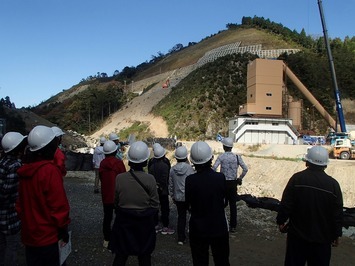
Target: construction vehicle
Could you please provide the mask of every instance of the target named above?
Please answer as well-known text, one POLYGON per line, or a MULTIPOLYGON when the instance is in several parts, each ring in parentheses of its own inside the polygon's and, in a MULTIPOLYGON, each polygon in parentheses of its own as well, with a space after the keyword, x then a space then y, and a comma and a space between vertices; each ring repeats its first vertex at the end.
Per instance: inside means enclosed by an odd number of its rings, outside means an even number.
MULTIPOLYGON (((340 138, 336 138, 333 148, 333 154, 334 158, 345 159, 355 158, 355 147, 353 146, 355 139, 354 132, 346 133, 346 126, 342 106, 340 98, 340 93, 338 87, 337 82, 334 65, 334 61, 332 55, 328 38, 327 28, 326 27, 323 9, 322 2, 321 0, 318 0, 318 3, 321 19, 323 29, 325 45, 326 45, 329 64, 333 83, 334 95, 336 104, 336 108, 338 116, 338 121, 340 125, 340 131, 345 135, 340 138)), ((337 132, 337 127, 335 129, 337 132)), ((338 132, 334 135, 335 135, 340 132, 338 132)))
POLYGON ((163 82, 162 88, 164 89, 165 88, 169 88, 170 86, 170 80, 168 77, 166 81, 165 82, 164 84, 163 82))
POLYGON ((334 92, 335 101, 336 105, 336 109, 338 117, 338 121, 340 125, 340 131, 342 132, 346 132, 346 125, 341 102, 339 89, 338 88, 336 75, 335 71, 334 62, 332 55, 330 46, 329 41, 327 29, 325 21, 323 9, 322 2, 321 0, 318 0, 318 3, 320 14, 323 30, 324 36, 325 46, 326 44, 329 65, 332 79, 334 92))
POLYGON ((344 139, 337 139, 333 147, 333 157, 337 159, 345 159, 343 160, 351 159, 355 159, 355 146, 353 145, 352 144, 350 139, 348 138, 344 139))
POLYGON ((345 132, 329 132, 329 133, 326 138, 326 143, 332 146, 334 146, 336 141, 336 140, 343 139, 347 139, 349 137, 349 133, 345 132))

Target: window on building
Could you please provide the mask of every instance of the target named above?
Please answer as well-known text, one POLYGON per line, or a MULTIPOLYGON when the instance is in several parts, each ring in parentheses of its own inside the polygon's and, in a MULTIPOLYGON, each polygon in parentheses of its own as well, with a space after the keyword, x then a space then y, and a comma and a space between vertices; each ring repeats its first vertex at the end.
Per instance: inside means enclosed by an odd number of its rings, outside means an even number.
POLYGON ((254 97, 253 96, 253 94, 250 94, 250 98, 254 97))
POLYGON ((278 126, 279 124, 280 123, 273 122, 272 125, 274 126, 278 126))
POLYGON ((272 107, 266 107, 266 110, 272 110, 272 107))
POLYGON ((272 96, 272 93, 266 93, 266 96, 272 96))

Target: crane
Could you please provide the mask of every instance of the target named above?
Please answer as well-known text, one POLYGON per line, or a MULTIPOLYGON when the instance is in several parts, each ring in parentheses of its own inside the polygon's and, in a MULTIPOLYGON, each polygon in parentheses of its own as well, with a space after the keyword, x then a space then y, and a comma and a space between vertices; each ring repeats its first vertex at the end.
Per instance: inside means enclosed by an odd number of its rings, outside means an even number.
MULTIPOLYGON (((346 127, 345 120, 343 112, 343 110, 340 98, 340 93, 338 88, 335 70, 334 63, 329 43, 327 30, 324 15, 322 3, 322 0, 318 0, 318 3, 321 20, 322 25, 323 29, 324 39, 327 51, 332 80, 336 105, 336 109, 341 132, 346 132, 346 127)), ((336 129, 337 131, 337 126, 336 129)))

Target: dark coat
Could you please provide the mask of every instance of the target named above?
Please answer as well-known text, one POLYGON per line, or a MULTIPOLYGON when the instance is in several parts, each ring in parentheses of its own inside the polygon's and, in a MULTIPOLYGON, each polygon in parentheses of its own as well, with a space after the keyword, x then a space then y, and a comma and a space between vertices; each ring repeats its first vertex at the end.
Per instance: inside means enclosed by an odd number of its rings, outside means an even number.
POLYGON ((191 216, 189 224, 190 226, 190 233, 202 237, 219 237, 228 234, 228 226, 225 213, 226 180, 224 174, 216 172, 210 168, 208 168, 203 171, 191 175, 186 178, 185 189, 185 200, 191 211, 191 216))
POLYGON ((329 243, 342 235, 342 222, 343 206, 342 193, 339 185, 337 181, 325 173, 322 169, 314 168, 309 168, 294 174, 289 181, 283 193, 280 209, 277 216, 277 224, 284 224, 289 218, 289 226, 288 233, 311 243, 329 243))
POLYGON ((169 194, 168 191, 169 178, 171 166, 170 162, 165 156, 163 157, 158 159, 154 158, 151 159, 148 164, 148 172, 154 176, 156 180, 159 194, 167 196, 169 194))
POLYGON ((113 226, 111 239, 109 244, 109 248, 114 253, 125 255, 133 255, 135 256, 151 254, 155 250, 156 237, 154 217, 158 210, 154 208, 150 208, 143 210, 138 210, 119 208, 116 211, 116 218, 113 226))

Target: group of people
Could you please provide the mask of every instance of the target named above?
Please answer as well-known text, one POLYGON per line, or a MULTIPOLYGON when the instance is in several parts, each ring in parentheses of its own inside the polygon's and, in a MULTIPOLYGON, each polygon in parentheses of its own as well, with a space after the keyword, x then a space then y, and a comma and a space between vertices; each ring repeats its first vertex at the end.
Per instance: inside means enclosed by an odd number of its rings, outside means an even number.
POLYGON ((65 166, 65 157, 59 148, 63 132, 60 128, 39 125, 33 128, 26 137, 18 132, 9 132, 4 135, 1 141, 1 145, 4 153, 0 160, 0 265, 17 265, 17 252, 20 246, 20 237, 25 248, 26 262, 27 266, 50 265, 59 265, 60 261, 58 245, 58 241, 64 245, 69 241, 68 227, 70 223, 69 213, 70 209, 63 183, 63 177, 66 173, 65 166))
MULTIPOLYGON (((166 149, 157 143, 153 145, 153 155, 145 142, 137 141, 131 144, 127 154, 128 170, 118 154, 120 147, 114 139, 119 137, 113 132, 108 139, 100 139, 99 151, 103 156, 98 164, 98 151, 94 156, 96 178, 101 181, 101 194, 104 214, 103 223, 103 246, 115 254, 113 265, 125 265, 129 256, 138 256, 139 265, 151 265, 151 256, 156 246, 156 234, 174 234, 169 218, 170 214, 170 196, 177 209, 177 244, 184 245, 187 239, 186 224, 188 220, 188 235, 192 258, 194 265, 208 265, 210 248, 215 265, 229 265, 229 234, 235 232, 237 227, 237 186, 241 185, 248 169, 241 156, 232 153, 233 143, 232 138, 223 138, 222 143, 224 151, 214 162, 213 150, 205 141, 197 141, 191 147, 189 156, 186 146, 178 146, 173 154, 177 162, 172 166, 166 156, 166 149), (225 209, 229 205, 230 211, 227 220, 225 209), (238 167, 242 167, 242 173, 238 174, 238 167)), ((43 126, 35 126, 26 137, 17 132, 7 132, 1 142, 5 154, 0 160, 0 265, 16 265, 16 251, 19 245, 19 233, 25 246, 27 265, 59 265, 58 240, 64 244, 69 241, 68 227, 70 223, 69 212, 69 205, 63 185, 63 177, 66 172, 63 166, 63 155, 59 148, 63 133, 60 129, 43 126)), ((287 233, 287 248, 284 265, 330 265, 331 246, 337 246, 342 232, 342 194, 338 182, 324 172, 329 161, 327 150, 321 146, 313 146, 305 155, 306 169, 293 175, 290 179, 284 191, 276 221, 281 233, 287 233)), ((95 179, 95 194, 99 186, 95 179)))
MULTIPOLYGON (((105 154, 103 149, 104 143, 105 143, 107 139, 103 136, 99 138, 99 145, 94 149, 93 158, 93 166, 95 173, 94 189, 94 193, 98 193, 100 192, 99 185, 100 180, 99 175, 99 169, 101 161, 105 158, 105 154)), ((119 136, 115 133, 113 132, 109 134, 109 140, 113 142, 114 142, 117 147, 117 149, 115 152, 115 157, 121 160, 122 162, 123 158, 124 149, 124 143, 120 142, 119 136)))
POLYGON ((208 250, 211 245, 216 265, 228 265, 229 247, 229 230, 236 228, 236 217, 237 183, 233 181, 234 193, 227 193, 228 189, 224 171, 228 176, 230 181, 242 179, 248 170, 240 155, 234 155, 231 151, 234 142, 228 137, 223 144, 226 154, 232 154, 232 158, 221 156, 212 168, 213 152, 206 142, 196 142, 191 148, 190 161, 186 146, 178 146, 173 154, 177 162, 172 166, 166 155, 166 149, 158 143, 153 144, 153 157, 146 143, 140 141, 134 142, 130 147, 127 154, 127 158, 130 169, 127 171, 121 159, 116 156, 118 146, 109 138, 109 140, 100 139, 100 145, 95 149, 93 161, 97 162, 99 152, 104 155, 96 172, 101 184, 101 190, 104 213, 103 226, 104 241, 103 246, 115 253, 114 265, 124 265, 129 255, 137 255, 140 265, 151 265, 151 254, 155 248, 156 234, 170 235, 176 233, 170 223, 170 197, 176 206, 178 214, 177 231, 177 243, 183 246, 186 242, 186 226, 188 213, 192 213, 189 222, 189 237, 193 260, 195 265, 205 265, 208 261, 208 250), (232 210, 230 219, 232 223, 230 227, 223 208, 229 204, 232 210), (240 165, 244 171, 238 178, 237 169, 240 165), (220 166, 222 174, 214 171, 220 166), (116 215, 112 227, 113 211, 116 215))
MULTIPOLYGON (((130 170, 116 176, 114 207, 116 216, 108 246, 115 255, 114 265, 124 265, 129 255, 138 255, 139 265, 151 265, 151 254, 155 247, 156 233, 173 234, 174 230, 169 227, 169 195, 176 206, 177 212, 177 239, 180 246, 186 242, 186 222, 189 221, 188 237, 192 255, 193 265, 209 265, 209 249, 211 249, 215 265, 229 265, 229 234, 236 232, 237 224, 237 186, 241 185, 248 169, 241 156, 232 152, 233 142, 232 138, 223 138, 222 143, 224 151, 213 163, 213 151, 206 142, 198 141, 192 145, 189 158, 187 148, 183 146, 177 147, 174 153, 176 164, 172 166, 165 156, 166 151, 159 143, 153 144, 153 157, 149 159, 150 153, 147 145, 140 141, 132 144, 127 154, 130 170), (229 205, 229 220, 227 219, 225 209, 229 205), (162 226, 158 224, 159 212, 162 226), (238 175, 238 167, 243 171, 238 175), (190 218, 186 219, 189 212, 190 218)), ((287 248, 284 265, 330 265, 331 246, 337 246, 342 232, 342 192, 337 181, 325 173, 328 162, 328 152, 323 146, 314 146, 305 154, 306 169, 293 175, 285 188, 276 221, 281 233, 287 233, 287 248)))

